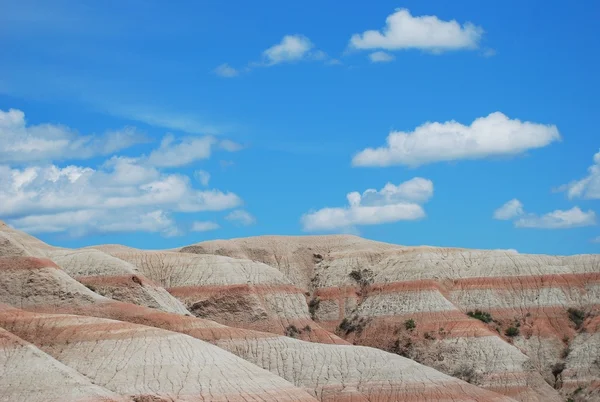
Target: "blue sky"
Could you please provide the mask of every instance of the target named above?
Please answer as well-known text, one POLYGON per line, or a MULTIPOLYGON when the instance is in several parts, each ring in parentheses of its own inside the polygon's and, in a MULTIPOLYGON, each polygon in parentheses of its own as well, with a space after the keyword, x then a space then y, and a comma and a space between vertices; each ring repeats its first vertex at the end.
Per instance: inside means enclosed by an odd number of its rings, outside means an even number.
POLYGON ((395 1, 327 3, 311 1, 300 2, 88 1, 0 1, 0 218, 53 244, 72 247, 101 243, 121 243, 142 248, 168 248, 210 239, 272 234, 355 233, 367 238, 401 244, 517 250, 524 253, 576 254, 600 251, 600 136, 596 121, 600 103, 598 2, 510 1, 493 4, 476 1, 395 1))

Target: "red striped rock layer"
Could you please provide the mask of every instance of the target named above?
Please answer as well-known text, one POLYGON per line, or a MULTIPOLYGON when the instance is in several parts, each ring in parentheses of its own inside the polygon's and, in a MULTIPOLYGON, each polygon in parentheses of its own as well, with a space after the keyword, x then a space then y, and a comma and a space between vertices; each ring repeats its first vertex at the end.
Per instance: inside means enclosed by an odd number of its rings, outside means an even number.
MULTIPOLYGON (((196 394, 192 385, 180 379, 182 369, 186 377, 196 385, 198 376, 190 376, 190 366, 207 366, 195 353, 201 350, 200 345, 192 342, 193 338, 207 340, 255 364, 325 400, 375 400, 402 398, 420 394, 432 395, 432 400, 508 400, 498 395, 484 391, 409 360, 373 349, 357 348, 350 346, 310 343, 265 333, 230 328, 211 322, 105 299, 99 296, 99 300, 91 304, 86 298, 81 303, 72 298, 69 304, 58 303, 51 298, 38 305, 28 304, 28 310, 51 310, 54 314, 6 312, 0 320, 0 325, 36 344, 62 362, 76 369, 105 387, 124 395, 151 395, 173 398, 173 390, 177 389, 176 399, 181 400, 206 398, 206 386, 196 394), (137 325, 127 324, 127 321, 170 330, 169 332, 137 325), (190 334, 173 344, 169 339, 181 337, 176 333, 190 334), (110 321, 94 318, 99 316, 113 318, 121 321, 110 321), (74 312, 79 316, 65 316, 63 312, 74 312)), ((50 262, 29 259, 21 264, 11 263, 12 267, 30 265, 30 273, 37 274, 36 265, 47 271, 50 262)), ((88 289, 71 279, 66 289, 73 295, 84 294, 88 289)), ((12 286, 13 295, 5 295, 5 299, 13 300, 23 288, 21 281, 20 286, 12 286)), ((214 396, 219 394, 220 381, 211 381, 214 396)), ((234 369, 218 370, 236 377, 234 369)), ((286 400, 279 393, 274 400, 286 400)), ((251 401, 254 394, 244 391, 251 401)), ((55 275, 62 272, 54 266, 55 275)))
POLYGON ((114 252, 114 255, 131 263, 141 272, 166 287, 171 294, 181 300, 190 312, 196 316, 213 320, 226 325, 293 336, 302 339, 319 342, 332 343, 345 343, 343 340, 323 329, 311 320, 304 292, 289 281, 282 273, 267 265, 247 260, 237 260, 232 258, 219 256, 207 256, 170 252, 159 252, 114 252))
MULTIPOLYGON (((320 299, 319 319, 327 320, 330 331, 343 318, 362 317, 365 328, 360 334, 350 333, 349 337, 360 343, 390 349, 396 341, 407 342, 404 338, 410 338, 414 348, 431 348, 431 342, 453 343, 452 339, 467 338, 466 348, 476 347, 473 342, 483 342, 478 338, 487 337, 492 344, 494 338, 514 343, 520 350, 513 350, 515 355, 523 351, 533 359, 526 366, 533 365, 548 383, 554 385, 553 368, 563 359, 570 342, 579 335, 569 317, 568 308, 577 309, 593 317, 597 313, 600 299, 600 256, 555 257, 518 255, 513 253, 424 248, 408 249, 387 250, 377 257, 351 252, 320 263, 317 270, 318 282, 314 295, 320 299), (496 322, 485 324, 469 318, 464 313, 478 309, 490 313, 496 322), (369 275, 372 281, 362 287, 351 275, 352 271, 360 271, 362 275, 369 275), (404 322, 410 319, 416 320, 417 328, 403 336, 404 322), (513 339, 503 335, 510 326, 518 327, 521 334, 513 339)), ((478 370, 484 373, 482 385, 493 389, 486 381, 494 371, 488 367, 495 349, 476 346, 481 348, 479 359, 472 360, 478 370)), ((440 364, 425 360, 434 367, 452 373, 457 367, 449 369, 440 364)), ((442 347, 441 354, 448 356, 460 355, 442 347)), ((581 331, 589 330, 589 319, 583 323, 581 331)), ((506 395, 513 395, 507 387, 506 395)), ((499 366, 500 371, 510 371, 499 366)))
POLYGON ((0 327, 0 401, 7 402, 72 402, 96 402, 123 401, 130 400, 95 384, 75 370, 61 363, 39 349, 0 327))
POLYGON ((83 283, 95 292, 111 299, 132 303, 179 314, 189 314, 184 305, 163 288, 147 278, 134 266, 120 259, 95 249, 80 249, 78 250, 58 250, 48 253, 53 261, 72 277, 83 283))
POLYGON ((190 311, 196 316, 213 320, 225 325, 291 336, 296 338, 315 342, 345 344, 345 341, 326 330, 322 328, 310 318, 304 294, 296 287, 289 285, 231 285, 229 286, 190 286, 173 288, 169 289, 170 293, 184 302, 190 311))
POLYGON ((191 401, 217 400, 240 401, 304 401, 315 400, 305 392, 295 387, 286 381, 219 348, 191 337, 150 327, 110 320, 70 315, 17 312, 13 311, 0 312, 0 325, 10 331, 35 344, 53 357, 84 375, 95 383, 120 394, 139 398, 162 398, 166 400, 191 401))

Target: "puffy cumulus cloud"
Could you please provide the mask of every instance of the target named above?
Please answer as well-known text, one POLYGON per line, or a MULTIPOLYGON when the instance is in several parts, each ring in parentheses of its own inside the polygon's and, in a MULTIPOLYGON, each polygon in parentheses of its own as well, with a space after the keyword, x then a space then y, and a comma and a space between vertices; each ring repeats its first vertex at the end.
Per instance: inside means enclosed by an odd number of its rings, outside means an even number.
POLYGON ((350 47, 357 49, 377 49, 396 50, 413 48, 436 52, 452 50, 477 48, 484 32, 482 28, 467 22, 461 26, 456 20, 444 21, 435 16, 412 16, 408 9, 398 9, 386 18, 386 25, 381 31, 375 30, 366 31, 361 34, 354 34, 350 40, 350 47))
POLYGON ((479 159, 494 156, 521 154, 527 150, 544 147, 553 142, 561 139, 560 134, 556 126, 536 123, 509 118, 501 112, 495 112, 487 116, 476 119, 468 126, 452 121, 442 123, 436 122, 428 122, 418 127, 413 132, 391 132, 387 138, 387 144, 382 147, 365 149, 356 154, 352 160, 353 166, 380 166, 403 165, 414 167, 430 163, 466 159, 479 159))
POLYGON ((288 62, 292 62, 301 60, 309 56, 310 52, 314 47, 313 43, 305 36, 296 34, 298 35, 285 35, 279 43, 270 47, 263 52, 263 56, 268 65, 273 65, 288 62))
POLYGON ((369 54, 369 57, 370 61, 374 63, 389 62, 394 60, 394 56, 386 52, 380 51, 379 51, 369 54))
POLYGON ((301 221, 304 231, 323 231, 340 230, 344 231, 351 230, 354 226, 383 224, 405 220, 414 220, 422 218, 426 215, 421 205, 430 199, 433 194, 433 183, 429 180, 417 177, 398 185, 388 183, 380 190, 368 189, 362 193, 354 192, 347 194, 348 206, 344 207, 325 208, 303 215, 301 221))
POLYGON ((0 160, 4 163, 21 163, 60 160, 79 160, 101 155, 108 155, 123 149, 128 148, 135 144, 146 141, 145 137, 133 127, 127 127, 120 130, 108 131, 101 135, 89 135, 85 136, 78 134, 75 130, 63 125, 48 124, 28 125, 26 121, 24 112, 16 109, 5 111, 0 110, 0 160))
POLYGON ((187 213, 203 211, 217 211, 231 209, 242 204, 242 200, 234 193, 215 190, 194 190, 188 177, 177 174, 165 174, 150 166, 138 164, 137 159, 114 157, 97 169, 77 166, 58 167, 54 165, 17 169, 0 165, 0 215, 15 227, 33 232, 53 232, 66 231, 72 234, 142 230, 167 234, 177 233, 178 229, 170 216, 173 212, 187 213))
POLYGON ((215 68, 214 72, 218 75, 225 78, 231 78, 235 77, 239 75, 239 71, 228 64, 224 63, 215 68))
POLYGON ((245 210, 236 210, 229 213, 225 218, 226 220, 240 224, 246 226, 252 225, 252 224, 256 223, 256 218, 245 210))
POLYGON ((559 191, 566 191, 569 198, 600 199, 600 151, 593 156, 594 164, 588 168, 588 175, 582 179, 574 181, 559 188, 559 191))
POLYGON ((215 230, 220 228, 220 225, 215 222, 207 221, 197 221, 193 222, 191 230, 197 232, 202 232, 215 230))
POLYGON ((525 212, 523 205, 519 200, 513 199, 495 211, 493 218, 503 220, 512 220, 515 227, 520 228, 559 229, 564 229, 587 226, 591 226, 596 224, 596 214, 593 210, 583 211, 576 206, 568 210, 557 210, 541 215, 525 212))
POLYGON ((523 205, 518 199, 512 199, 499 208, 494 212, 494 219, 503 220, 509 220, 524 214, 523 205))

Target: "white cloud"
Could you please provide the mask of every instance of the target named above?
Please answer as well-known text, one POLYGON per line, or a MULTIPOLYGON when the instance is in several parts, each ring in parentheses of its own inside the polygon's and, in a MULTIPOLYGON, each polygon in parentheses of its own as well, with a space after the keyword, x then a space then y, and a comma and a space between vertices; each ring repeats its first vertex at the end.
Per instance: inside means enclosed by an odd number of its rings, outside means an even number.
POLYGON ((219 65, 214 71, 216 74, 222 77, 229 78, 235 77, 239 75, 239 71, 228 64, 224 62, 224 64, 219 65))
POLYGON ((191 230, 197 232, 202 232, 215 230, 220 228, 220 225, 214 222, 208 221, 197 221, 193 222, 191 230))
POLYGON ((235 210, 228 214, 225 219, 229 221, 236 222, 245 226, 248 226, 256 223, 256 218, 249 213, 243 210, 235 210))
POLYGON ((162 167, 177 167, 187 165, 200 160, 209 158, 211 155, 212 147, 218 144, 218 148, 230 152, 239 151, 243 146, 230 140, 222 140, 217 142, 214 137, 209 136, 199 137, 185 137, 178 139, 171 135, 167 135, 163 139, 159 148, 151 152, 147 159, 147 163, 153 166, 162 167))
POLYGON ((188 177, 177 174, 165 174, 152 167, 138 164, 137 159, 113 157, 98 169, 76 166, 58 167, 54 165, 16 169, 0 165, 0 214, 17 228, 39 231, 80 233, 84 228, 86 233, 92 231, 107 232, 141 230, 174 233, 178 230, 168 215, 172 212, 220 211, 235 208, 243 203, 236 194, 212 189, 200 191, 193 188, 188 177))
POLYGON ((567 191, 567 194, 570 199, 576 198, 593 199, 600 199, 600 151, 593 156, 594 164, 588 168, 589 175, 582 179, 574 181, 566 185, 560 186, 559 191, 567 191))
POLYGON ((514 249, 497 249, 492 251, 495 251, 504 252, 512 254, 519 254, 518 250, 514 249))
POLYGON ((512 199, 499 208, 494 212, 494 219, 503 220, 509 220, 524 214, 523 205, 518 199, 512 199))
POLYGON ((398 165, 417 166, 435 162, 465 159, 478 159, 495 156, 520 154, 530 149, 541 148, 561 139, 557 126, 521 121, 517 119, 511 119, 498 111, 487 116, 475 119, 469 127, 452 120, 444 123, 428 122, 418 127, 413 132, 391 132, 387 138, 387 145, 377 148, 368 148, 355 155, 352 161, 354 166, 383 166, 398 165))
POLYGON ((586 212, 582 211, 579 207, 573 207, 572 209, 564 211, 562 210, 556 210, 541 216, 534 214, 529 214, 515 221, 515 227, 524 228, 562 229, 587 226, 591 226, 596 224, 596 216, 594 211, 590 210, 586 212))
POLYGON ((210 179, 210 173, 203 170, 198 170, 194 172, 194 174, 195 178, 204 186, 208 186, 210 179))
POLYGON ((203 119, 193 113, 189 113, 171 112, 151 107, 143 106, 123 106, 122 104, 113 102, 106 102, 102 107, 113 115, 141 122, 149 125, 183 132, 191 134, 216 135, 232 129, 231 127, 206 123, 203 119))
POLYGON ((301 60, 309 56, 311 50, 314 46, 308 38, 302 35, 285 35, 279 44, 274 45, 263 52, 263 56, 268 65, 273 65, 288 62, 293 62, 301 60))
POLYGON ((243 148, 242 145, 230 140, 223 140, 219 142, 219 147, 224 150, 231 152, 235 152, 240 150, 243 148))
POLYGON ((120 212, 106 210, 78 210, 53 214, 31 215, 9 221, 11 225, 28 233, 53 233, 68 232, 71 236, 76 237, 98 233, 106 234, 111 233, 144 232, 160 233, 167 237, 181 234, 175 223, 166 212, 159 210, 137 213, 130 213, 125 220, 120 212))
POLYGON ((589 209, 586 213, 576 206, 568 210, 557 210, 541 215, 533 213, 526 213, 522 203, 516 199, 512 199, 494 212, 494 218, 501 220, 512 220, 515 227, 520 228, 560 229, 572 228, 586 226, 591 226, 596 224, 596 213, 589 209))
POLYGON ((484 50, 482 54, 485 57, 492 57, 496 55, 497 54, 496 50, 491 48, 488 48, 484 50))
POLYGON ((123 149, 128 148, 137 143, 146 142, 145 137, 132 127, 127 127, 121 130, 109 131, 101 135, 91 135, 83 136, 70 128, 63 125, 48 124, 28 125, 25 119, 25 115, 21 110, 11 109, 6 112, 0 109, 0 160, 4 163, 13 162, 17 163, 64 160, 86 159, 94 156, 110 154, 123 149))
POLYGON ((191 163, 197 160, 206 159, 210 157, 211 153, 211 148, 215 141, 213 137, 207 136, 198 138, 196 137, 187 137, 177 140, 171 135, 167 135, 163 139, 159 148, 150 153, 148 160, 149 165, 161 167, 170 167, 183 166, 191 163))
POLYGON ((389 62, 394 60, 394 56, 386 52, 381 51, 377 51, 370 54, 369 53, 369 58, 373 63, 384 62, 389 62))
POLYGON ((594 243, 600 243, 600 236, 597 237, 592 239, 591 242, 594 243))
POLYGON ((381 190, 368 189, 362 193, 354 192, 347 194, 348 206, 344 207, 324 208, 314 212, 310 212, 302 216, 301 221, 304 231, 318 231, 347 230, 353 226, 372 225, 395 222, 403 220, 416 220, 426 216, 421 204, 429 200, 433 194, 433 183, 429 180, 417 177, 396 186, 390 183, 386 184, 381 190))
POLYGON ((435 52, 439 52, 448 50, 469 49, 477 48, 484 32, 482 28, 467 22, 461 26, 456 20, 446 21, 441 20, 435 16, 412 16, 408 9, 398 9, 386 18, 386 25, 381 32, 376 30, 365 31, 361 34, 354 34, 350 40, 350 46, 357 49, 381 49, 394 50, 416 48, 435 52))

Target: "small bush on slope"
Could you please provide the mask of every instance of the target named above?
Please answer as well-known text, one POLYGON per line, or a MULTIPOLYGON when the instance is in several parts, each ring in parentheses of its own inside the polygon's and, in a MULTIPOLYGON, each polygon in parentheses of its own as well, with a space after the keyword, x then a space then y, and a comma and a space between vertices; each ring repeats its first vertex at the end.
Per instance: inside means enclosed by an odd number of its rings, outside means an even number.
POLYGON ((414 320, 415 319, 409 319, 405 321, 404 325, 407 330, 412 330, 416 328, 416 324, 414 320))
POLYGON ((509 337, 513 337, 518 336, 520 331, 519 330, 517 327, 512 326, 508 328, 507 328, 505 332, 505 335, 509 337))
POLYGON ((581 310, 575 309, 570 307, 567 311, 569 315, 569 319, 575 324, 576 329, 580 329, 585 319, 585 313, 581 310))
POLYGON ((471 317, 479 320, 485 323, 488 323, 493 321, 491 314, 477 309, 478 310, 472 311, 467 312, 467 315, 471 317))

